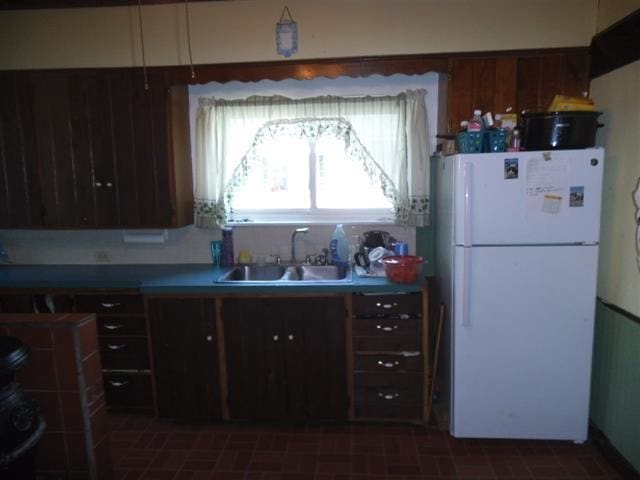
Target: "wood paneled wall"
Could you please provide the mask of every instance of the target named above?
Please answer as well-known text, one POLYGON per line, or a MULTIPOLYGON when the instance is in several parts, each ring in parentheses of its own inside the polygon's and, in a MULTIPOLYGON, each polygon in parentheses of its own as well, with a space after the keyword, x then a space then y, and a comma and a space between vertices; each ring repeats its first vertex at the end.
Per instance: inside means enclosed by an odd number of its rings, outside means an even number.
POLYGON ((549 53, 542 52, 538 54, 518 53, 510 55, 494 55, 451 58, 449 72, 448 130, 455 133, 461 121, 470 118, 473 110, 477 108, 495 113, 505 112, 510 108, 514 112, 546 110, 555 94, 580 96, 589 90, 588 67, 588 59, 586 51, 564 51, 549 53))

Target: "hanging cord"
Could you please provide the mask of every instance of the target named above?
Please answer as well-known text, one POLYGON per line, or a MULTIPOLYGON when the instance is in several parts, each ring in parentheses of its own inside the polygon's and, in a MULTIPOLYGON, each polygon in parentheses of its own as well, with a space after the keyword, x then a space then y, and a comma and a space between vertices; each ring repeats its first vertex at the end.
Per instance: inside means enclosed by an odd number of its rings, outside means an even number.
POLYGON ((294 21, 290 12, 288 8, 288 6, 285 6, 282 13, 280 18, 279 23, 283 23, 284 18, 286 13, 288 17, 288 20, 286 21, 293 23, 294 21))
POLYGON ((185 8, 186 24, 187 32, 188 48, 190 68, 191 75, 191 79, 195 79, 195 73, 192 56, 191 37, 190 31, 189 10, 189 5, 188 0, 185 0, 185 8))
POLYGON ((145 53, 144 34, 143 30, 142 17, 141 0, 138 0, 138 10, 139 26, 140 36, 142 51, 142 62, 143 66, 144 86, 145 90, 149 90, 145 53))

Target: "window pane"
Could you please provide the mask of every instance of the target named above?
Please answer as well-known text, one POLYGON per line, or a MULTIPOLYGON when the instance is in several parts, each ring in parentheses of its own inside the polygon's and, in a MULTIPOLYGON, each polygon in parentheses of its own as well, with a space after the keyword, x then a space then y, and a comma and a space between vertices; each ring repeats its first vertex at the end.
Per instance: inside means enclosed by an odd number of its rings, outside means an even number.
POLYGON ((302 140, 281 137, 256 147, 257 158, 242 186, 236 189, 233 201, 233 208, 237 210, 250 209, 286 209, 297 208, 306 209, 310 208, 309 177, 309 147, 307 142, 302 140))
POLYGON ((392 209, 392 202, 385 197, 379 187, 372 184, 371 180, 364 170, 361 162, 353 159, 346 154, 344 142, 338 139, 325 137, 316 142, 316 196, 318 208, 351 210, 358 209, 392 209))

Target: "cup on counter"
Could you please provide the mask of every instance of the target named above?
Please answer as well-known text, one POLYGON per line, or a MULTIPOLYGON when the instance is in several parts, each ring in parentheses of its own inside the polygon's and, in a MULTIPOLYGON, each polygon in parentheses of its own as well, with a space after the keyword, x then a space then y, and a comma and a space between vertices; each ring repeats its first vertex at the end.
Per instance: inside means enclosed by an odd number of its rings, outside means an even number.
POLYGON ((213 265, 217 267, 221 266, 222 246, 223 242, 220 240, 215 240, 210 243, 210 245, 213 265))
POLYGON ((393 249, 395 254, 399 256, 406 256, 409 254, 408 243, 406 242, 397 242, 393 244, 393 249))

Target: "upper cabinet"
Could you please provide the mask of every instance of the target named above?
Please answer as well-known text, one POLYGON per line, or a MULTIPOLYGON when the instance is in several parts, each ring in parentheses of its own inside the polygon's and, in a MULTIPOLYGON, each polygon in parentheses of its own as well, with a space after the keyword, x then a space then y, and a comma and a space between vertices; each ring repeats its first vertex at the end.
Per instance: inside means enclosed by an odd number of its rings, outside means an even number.
POLYGON ((177 227, 192 223, 192 188, 188 120, 188 95, 186 86, 167 87, 163 73, 152 74, 146 91, 139 72, 128 69, 111 70, 84 70, 21 72, 3 72, 0 76, 2 101, 0 107, 0 192, 6 204, 0 208, 0 227, 128 228, 141 227, 177 227))
POLYGON ((452 58, 449 65, 448 126, 450 132, 456 132, 462 120, 468 120, 474 109, 496 113, 506 112, 509 108, 516 114, 524 110, 533 111, 545 111, 556 94, 579 96, 589 91, 588 66, 588 57, 585 49, 564 49, 558 52, 530 52, 460 56, 452 58))

